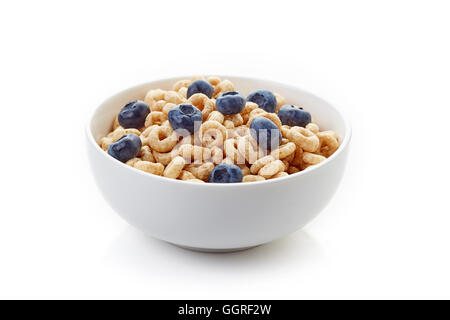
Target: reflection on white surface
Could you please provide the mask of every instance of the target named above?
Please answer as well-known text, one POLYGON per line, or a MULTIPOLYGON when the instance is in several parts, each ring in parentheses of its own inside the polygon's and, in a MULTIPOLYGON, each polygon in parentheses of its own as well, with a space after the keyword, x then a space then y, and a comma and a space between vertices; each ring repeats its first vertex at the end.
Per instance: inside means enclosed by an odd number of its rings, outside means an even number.
POLYGON ((301 230, 291 235, 264 245, 241 251, 228 253, 209 253, 199 252, 183 249, 173 245, 150 237, 131 227, 127 227, 111 244, 104 259, 104 263, 108 265, 143 272, 156 271, 168 274, 181 271, 177 268, 183 262, 183 272, 187 272, 192 268, 203 269, 211 275, 217 272, 250 271, 257 272, 271 271, 275 268, 281 267, 285 268, 289 266, 289 261, 303 261, 307 263, 318 257, 321 253, 320 247, 316 240, 305 231, 301 230))

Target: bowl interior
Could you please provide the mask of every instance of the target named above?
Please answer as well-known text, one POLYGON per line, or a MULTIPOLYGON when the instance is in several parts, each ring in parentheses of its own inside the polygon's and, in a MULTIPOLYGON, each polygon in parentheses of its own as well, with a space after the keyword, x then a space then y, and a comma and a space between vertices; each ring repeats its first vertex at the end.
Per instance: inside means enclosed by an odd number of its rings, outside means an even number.
MULTIPOLYGON (((346 122, 338 111, 327 102, 307 92, 292 86, 286 84, 270 81, 242 77, 220 76, 223 79, 229 79, 234 85, 237 91, 241 92, 245 97, 254 90, 261 89, 266 89, 278 93, 284 97, 288 103, 300 106, 311 113, 314 122, 318 123, 321 130, 333 130, 338 134, 341 144, 348 138, 349 132, 346 122)), ((119 93, 110 98, 100 105, 94 113, 89 124, 90 131, 94 140, 98 143, 100 139, 111 131, 114 118, 121 108, 127 103, 136 99, 143 99, 148 90, 160 88, 168 91, 177 80, 186 79, 190 77, 179 77, 153 81, 130 88, 119 93)))

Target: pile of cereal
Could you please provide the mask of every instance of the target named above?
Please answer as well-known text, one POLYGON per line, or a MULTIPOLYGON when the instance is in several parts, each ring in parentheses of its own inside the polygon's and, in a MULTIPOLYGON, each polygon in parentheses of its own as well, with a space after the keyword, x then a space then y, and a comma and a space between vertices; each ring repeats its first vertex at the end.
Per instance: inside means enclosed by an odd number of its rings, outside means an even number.
POLYGON ((173 85, 172 90, 151 89, 142 100, 133 101, 122 107, 113 124, 113 131, 100 140, 100 146, 114 158, 142 171, 174 179, 199 182, 227 183, 261 181, 286 176, 298 172, 323 161, 339 148, 338 136, 332 131, 320 131, 318 125, 311 121, 310 113, 297 106, 286 104, 284 97, 266 90, 256 90, 244 98, 229 80, 222 80, 217 77, 197 77, 190 80, 180 80, 173 85))

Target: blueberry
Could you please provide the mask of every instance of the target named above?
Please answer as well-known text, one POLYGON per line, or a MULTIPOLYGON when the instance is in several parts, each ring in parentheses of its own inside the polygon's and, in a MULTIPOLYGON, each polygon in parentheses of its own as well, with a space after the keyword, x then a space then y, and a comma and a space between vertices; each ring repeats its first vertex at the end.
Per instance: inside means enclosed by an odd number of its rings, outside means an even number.
POLYGON ((284 105, 278 110, 278 115, 283 125, 296 126, 304 127, 311 122, 311 114, 303 109, 303 108, 292 105, 284 105))
POLYGON ((138 129, 144 126, 145 120, 147 116, 150 112, 149 106, 144 102, 139 100, 135 100, 125 105, 121 110, 118 115, 118 120, 120 125, 125 128, 136 128, 138 129))
POLYGON ((232 183, 241 182, 242 180, 242 173, 241 169, 237 166, 233 164, 220 164, 215 167, 211 173, 209 178, 209 182, 216 183, 232 183))
POLYGON ((214 87, 208 82, 204 80, 196 80, 189 85, 187 92, 187 98, 188 98, 194 94, 199 93, 201 93, 211 98, 214 90, 214 87))
POLYGON ((173 129, 180 134, 184 135, 188 133, 192 134, 199 129, 203 118, 200 110, 194 106, 190 104, 181 104, 169 111, 168 115, 168 119, 173 129))
POLYGON ((259 108, 260 108, 270 113, 271 113, 275 112, 277 104, 276 98, 273 93, 267 90, 256 90, 249 94, 247 98, 247 101, 253 102, 257 104, 258 104, 259 108))
POLYGON ((224 115, 228 115, 240 113, 244 109, 246 101, 244 97, 240 93, 233 91, 229 91, 231 92, 226 92, 222 94, 217 98, 216 103, 216 109, 224 115))
POLYGON ((121 162, 125 162, 135 157, 140 152, 142 145, 140 137, 135 134, 131 133, 123 136, 118 140, 110 145, 108 149, 108 154, 121 162))
POLYGON ((279 145, 281 141, 282 137, 281 133, 278 127, 270 120, 264 117, 257 117, 252 120, 250 127, 250 133, 253 138, 256 139, 259 145, 262 149, 267 150, 276 149, 279 145))

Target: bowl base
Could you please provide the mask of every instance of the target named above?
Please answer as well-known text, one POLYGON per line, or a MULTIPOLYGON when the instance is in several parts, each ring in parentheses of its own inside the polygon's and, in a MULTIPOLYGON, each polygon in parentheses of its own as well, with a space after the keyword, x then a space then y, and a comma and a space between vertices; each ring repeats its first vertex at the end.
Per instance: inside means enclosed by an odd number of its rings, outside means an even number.
POLYGON ((171 244, 180 248, 187 250, 199 252, 208 253, 229 253, 241 251, 250 249, 260 246, 258 245, 245 247, 235 248, 213 249, 215 248, 205 248, 193 247, 175 244, 168 242, 171 244))

